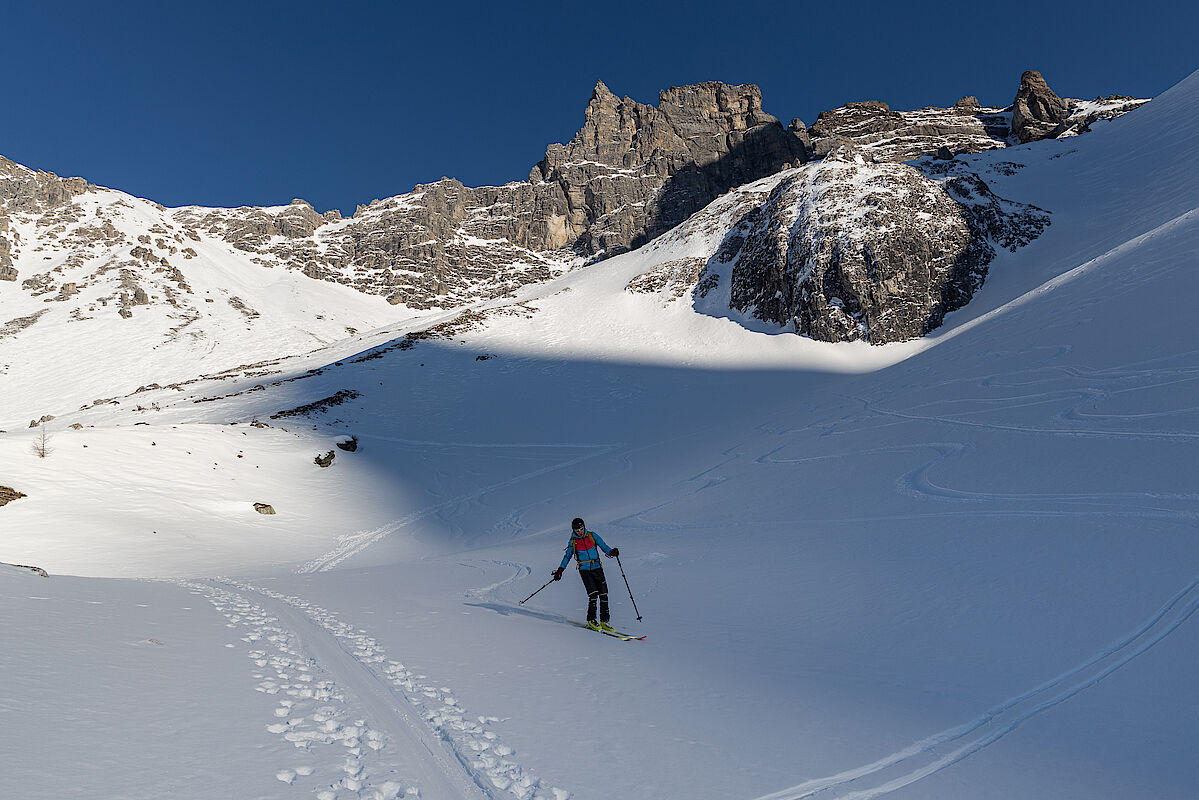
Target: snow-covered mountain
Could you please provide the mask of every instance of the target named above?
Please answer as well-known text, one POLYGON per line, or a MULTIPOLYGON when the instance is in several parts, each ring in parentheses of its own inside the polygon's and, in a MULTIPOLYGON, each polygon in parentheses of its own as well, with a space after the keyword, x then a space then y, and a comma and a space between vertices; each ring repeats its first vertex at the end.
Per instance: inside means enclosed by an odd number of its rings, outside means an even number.
MULTIPOLYGON (((8 209, 6 238, 17 280, 0 284, 0 381, 0 560, 46 567, 51 577, 0 567, 5 687, 0 795, 17 797, 632 798, 1190 798, 1197 783, 1191 673, 1198 651, 1194 468, 1199 429, 1191 306, 1199 291, 1198 72, 1144 107, 1075 135, 898 164, 849 136, 816 159, 735 186, 645 245, 587 265, 572 252, 535 281, 472 294, 459 306, 416 308, 282 266, 268 250, 342 224, 301 206, 233 212, 161 208, 126 195, 5 165, 7 184, 45 198, 36 209, 8 209), (898 185, 914 212, 971 191, 990 253, 985 282, 926 336, 886 345, 818 341, 756 314, 773 295, 751 293, 741 273, 808 247, 845 270, 772 277, 847 315, 853 258, 870 265, 873 232, 846 219, 886 225, 882 197, 898 185), (622 552, 606 563, 616 626, 649 636, 628 644, 560 624, 580 617, 584 592, 573 574, 520 603, 549 580, 576 515, 622 552), (797 215, 796 204, 828 195, 845 200, 830 218, 797 215), (245 250, 228 237, 243 218, 249 225, 245 250), (1037 236, 1007 225, 1027 217, 1037 236)), ((976 235, 938 215, 944 240, 976 235)))

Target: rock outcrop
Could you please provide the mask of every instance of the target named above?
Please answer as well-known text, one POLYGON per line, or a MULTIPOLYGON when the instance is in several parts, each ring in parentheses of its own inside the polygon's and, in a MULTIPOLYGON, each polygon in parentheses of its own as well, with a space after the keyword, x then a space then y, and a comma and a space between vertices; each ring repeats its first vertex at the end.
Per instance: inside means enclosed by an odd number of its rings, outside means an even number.
POLYGON ((583 254, 612 253, 636 247, 678 224, 729 189, 774 173, 784 167, 803 163, 808 157, 802 136, 794 129, 788 130, 763 110, 760 90, 754 85, 731 86, 713 82, 662 90, 657 108, 617 97, 600 81, 593 92, 583 126, 568 145, 551 145, 530 178, 565 199, 565 217, 557 240, 543 242, 545 246, 568 246, 583 254))
POLYGON ((81 178, 61 178, 51 172, 33 171, 0 155, 0 281, 17 281, 18 271, 14 266, 15 250, 10 231, 9 216, 15 213, 36 211, 41 212, 58 209, 69 204, 72 198, 95 188, 81 178))
POLYGON ((929 176, 908 165, 875 161, 852 145, 844 144, 830 152, 822 162, 788 173, 735 234, 738 245, 721 251, 717 258, 733 263, 730 306, 764 321, 793 326, 796 333, 831 342, 863 339, 877 345, 919 337, 941 325, 945 314, 964 305, 982 284, 996 244, 1013 249, 1039 235, 1049 220, 1042 210, 996 198, 979 176, 945 165, 942 176, 929 176))
POLYGON ((1002 108, 981 108, 976 98, 966 96, 949 108, 926 108, 913 111, 894 111, 886 103, 878 101, 853 102, 838 108, 822 112, 808 131, 814 156, 821 157, 842 144, 850 143, 877 161, 903 162, 934 153, 943 148, 953 153, 976 153, 1005 146, 1009 131, 1008 116, 1002 108))
POLYGON ((1020 85, 1012 106, 1011 133, 1021 144, 1049 137, 1070 114, 1069 103, 1051 90, 1039 71, 1029 70, 1023 73, 1020 85))
POLYGON ((61 178, 53 173, 31 170, 0 155, 0 213, 41 210, 61 206, 70 202, 71 198, 96 188, 79 177, 61 178))

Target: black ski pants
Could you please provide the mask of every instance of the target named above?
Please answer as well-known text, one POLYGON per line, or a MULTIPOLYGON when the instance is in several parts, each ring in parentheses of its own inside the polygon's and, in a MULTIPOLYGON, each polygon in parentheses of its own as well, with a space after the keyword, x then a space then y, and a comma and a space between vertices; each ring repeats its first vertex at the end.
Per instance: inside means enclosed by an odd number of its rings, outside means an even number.
POLYGON ((588 595, 587 621, 596 621, 597 602, 598 600, 599 620, 603 622, 609 622, 608 590, 602 566, 591 569, 580 569, 579 573, 588 595))

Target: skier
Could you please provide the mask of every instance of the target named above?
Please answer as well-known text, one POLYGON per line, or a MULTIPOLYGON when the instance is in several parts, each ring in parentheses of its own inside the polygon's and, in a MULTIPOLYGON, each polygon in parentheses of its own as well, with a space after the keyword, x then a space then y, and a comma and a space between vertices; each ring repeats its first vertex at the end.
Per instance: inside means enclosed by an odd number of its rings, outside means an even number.
POLYGON ((599 557, 600 549, 610 558, 619 556, 619 548, 610 548, 597 533, 587 530, 583 519, 575 518, 572 522, 572 532, 560 565, 552 574, 555 581, 560 580, 565 568, 573 554, 577 562, 579 573, 588 595, 587 628, 598 631, 615 632, 609 622, 608 591, 605 576, 599 557), (598 599, 599 622, 596 617, 598 599))

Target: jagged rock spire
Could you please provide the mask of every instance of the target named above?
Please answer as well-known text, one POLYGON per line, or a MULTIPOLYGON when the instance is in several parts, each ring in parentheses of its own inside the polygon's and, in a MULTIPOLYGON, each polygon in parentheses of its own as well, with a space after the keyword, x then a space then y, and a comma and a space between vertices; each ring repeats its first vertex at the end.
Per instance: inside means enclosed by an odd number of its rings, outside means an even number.
POLYGON ((1012 106, 1012 133, 1022 144, 1049 136, 1070 115, 1068 103, 1051 90, 1039 71, 1029 70, 1022 74, 1020 86, 1012 106))

